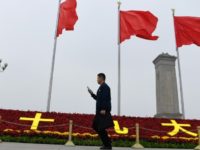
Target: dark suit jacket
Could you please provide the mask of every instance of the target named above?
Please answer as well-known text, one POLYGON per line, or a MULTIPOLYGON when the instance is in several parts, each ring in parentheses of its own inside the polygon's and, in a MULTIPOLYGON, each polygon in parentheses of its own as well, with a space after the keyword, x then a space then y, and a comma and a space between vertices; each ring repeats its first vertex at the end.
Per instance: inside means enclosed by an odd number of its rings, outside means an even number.
POLYGON ((111 113, 111 96, 110 87, 105 83, 103 83, 99 88, 96 95, 94 94, 92 94, 92 96, 96 101, 96 114, 93 121, 93 129, 97 131, 106 129, 114 126, 112 117, 110 111, 111 113), (106 114, 105 115, 101 115, 100 112, 102 110, 106 110, 106 114))
POLYGON ((110 87, 105 83, 103 83, 99 88, 96 95, 94 94, 92 94, 92 96, 96 101, 96 111, 97 115, 101 110, 106 110, 106 112, 110 112, 111 110, 111 96, 110 87))

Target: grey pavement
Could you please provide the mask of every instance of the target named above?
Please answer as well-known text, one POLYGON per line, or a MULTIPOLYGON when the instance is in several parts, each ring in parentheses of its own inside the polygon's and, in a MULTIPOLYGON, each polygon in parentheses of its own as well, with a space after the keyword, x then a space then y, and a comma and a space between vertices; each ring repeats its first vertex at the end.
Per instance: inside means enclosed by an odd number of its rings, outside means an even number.
MULTIPOLYGON (((100 149, 98 147, 94 147, 80 146, 71 147, 67 147, 63 145, 57 145, 41 144, 32 144, 16 143, 10 143, 4 142, 6 143, 0 143, 0 150, 96 150, 100 149)), ((113 150, 131 150, 131 148, 113 148, 113 150)), ((160 150, 162 149, 149 149, 147 150, 160 150)), ((165 150, 169 150, 170 149, 167 149, 165 150)), ((177 148, 176 150, 178 150, 177 148)), ((164 150, 164 149, 161 150, 164 150)))

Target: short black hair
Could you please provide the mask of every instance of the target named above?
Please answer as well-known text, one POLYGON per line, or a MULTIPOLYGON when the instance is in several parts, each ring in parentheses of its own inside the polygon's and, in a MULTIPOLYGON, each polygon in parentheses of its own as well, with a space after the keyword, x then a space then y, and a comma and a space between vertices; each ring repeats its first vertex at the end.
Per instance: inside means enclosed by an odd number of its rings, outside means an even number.
POLYGON ((98 76, 99 77, 103 79, 104 80, 106 80, 106 75, 103 73, 99 73, 98 76))

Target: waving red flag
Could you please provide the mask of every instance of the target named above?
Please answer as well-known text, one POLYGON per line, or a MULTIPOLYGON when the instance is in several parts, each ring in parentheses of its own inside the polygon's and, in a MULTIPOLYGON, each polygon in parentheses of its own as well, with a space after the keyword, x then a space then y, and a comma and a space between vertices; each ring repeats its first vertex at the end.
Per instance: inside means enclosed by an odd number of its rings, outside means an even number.
POLYGON ((61 3, 60 7, 59 18, 57 31, 57 35, 58 37, 61 33, 62 34, 63 29, 68 30, 74 30, 74 26, 78 19, 78 17, 76 11, 77 4, 76 0, 66 0, 62 3, 61 3))
POLYGON ((130 37, 135 35, 136 36, 144 39, 151 40, 157 40, 158 38, 158 36, 153 36, 152 34, 156 28, 158 20, 158 18, 148 11, 120 11, 120 42, 122 42, 126 40, 126 39, 130 39, 130 37))
POLYGON ((174 19, 175 29, 176 37, 176 41, 177 47, 180 47, 184 45, 197 44, 195 45, 200 46, 200 17, 179 17, 175 16, 174 19))

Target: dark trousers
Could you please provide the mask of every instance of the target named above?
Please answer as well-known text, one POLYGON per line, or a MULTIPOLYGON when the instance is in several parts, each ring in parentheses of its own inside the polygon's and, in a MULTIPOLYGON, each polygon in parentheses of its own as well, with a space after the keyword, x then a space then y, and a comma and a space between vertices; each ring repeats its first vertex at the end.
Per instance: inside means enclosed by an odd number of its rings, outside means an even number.
POLYGON ((97 131, 97 132, 99 136, 102 141, 104 146, 108 147, 112 147, 111 143, 112 143, 110 138, 109 137, 107 132, 106 129, 101 129, 103 130, 97 131))
POLYGON ((92 128, 93 126, 93 128, 98 134, 100 138, 103 143, 103 145, 107 147, 111 147, 111 142, 112 144, 110 137, 109 139, 108 134, 106 130, 107 129, 114 126, 111 114, 109 113, 105 114, 107 115, 102 115, 98 113, 97 113, 94 118, 92 128))

